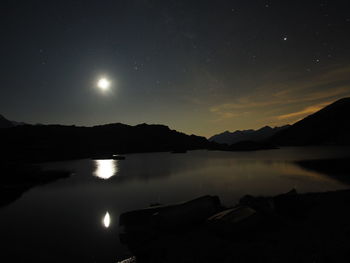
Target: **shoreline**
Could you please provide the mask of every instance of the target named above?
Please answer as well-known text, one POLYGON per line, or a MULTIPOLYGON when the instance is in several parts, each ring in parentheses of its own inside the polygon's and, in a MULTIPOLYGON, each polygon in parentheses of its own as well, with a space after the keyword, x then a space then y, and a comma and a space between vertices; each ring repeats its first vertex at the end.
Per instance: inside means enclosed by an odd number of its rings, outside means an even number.
POLYGON ((47 184, 57 180, 70 177, 72 173, 70 171, 60 170, 50 170, 46 171, 41 169, 38 165, 30 164, 4 164, 2 168, 3 169, 2 174, 4 175, 0 177, 0 208, 10 204, 15 201, 22 196, 22 194, 30 189, 39 185, 47 184))

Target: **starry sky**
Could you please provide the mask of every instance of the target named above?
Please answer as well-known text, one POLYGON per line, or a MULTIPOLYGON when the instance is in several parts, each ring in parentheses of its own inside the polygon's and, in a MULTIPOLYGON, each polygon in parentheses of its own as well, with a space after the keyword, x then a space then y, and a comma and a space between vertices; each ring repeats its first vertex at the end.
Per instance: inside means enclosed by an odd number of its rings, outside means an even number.
POLYGON ((226 130, 257 128, 267 125, 275 126, 294 122, 316 111, 337 99, 350 95, 350 2, 335 0, 233 0, 229 1, 219 0, 159 0, 33 1, 3 0, 0 5, 1 39, 0 46, 1 58, 0 113, 9 119, 31 123, 51 123, 83 125, 87 126, 118 122, 129 124, 150 123, 164 124, 174 129, 207 137, 226 130), (100 77, 106 77, 111 83, 111 88, 107 93, 97 89, 96 84, 100 77))

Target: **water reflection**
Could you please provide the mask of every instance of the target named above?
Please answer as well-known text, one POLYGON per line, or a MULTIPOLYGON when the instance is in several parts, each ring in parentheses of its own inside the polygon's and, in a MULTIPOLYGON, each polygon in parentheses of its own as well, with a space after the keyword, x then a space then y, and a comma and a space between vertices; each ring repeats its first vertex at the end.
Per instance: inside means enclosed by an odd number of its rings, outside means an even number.
POLYGON ((111 220, 110 215, 108 212, 109 211, 107 211, 103 219, 103 224, 105 228, 108 228, 110 225, 111 220))
MULTIPOLYGON (((184 155, 165 153, 133 154, 123 161, 102 160, 98 161, 85 159, 65 162, 43 163, 42 167, 46 170, 72 170, 76 172, 75 176, 40 187, 36 187, 22 196, 20 200, 0 210, 0 228, 1 238, 7 242, 2 242, 1 252, 24 258, 13 262, 37 261, 37 247, 42 248, 42 261, 52 262, 52 255, 56 253, 58 258, 54 262, 62 262, 67 258, 75 258, 78 253, 80 262, 91 262, 91 254, 86 251, 86 244, 95 248, 93 252, 97 262, 115 262, 130 253, 119 241, 113 230, 117 225, 116 217, 119 211, 128 211, 147 206, 152 203, 162 203, 166 204, 184 201, 203 195, 219 195, 223 205, 230 206, 236 204, 242 196, 247 194, 268 196, 283 193, 295 188, 302 193, 309 192, 328 191, 348 188, 350 186, 328 178, 317 171, 307 171, 289 162, 294 160, 324 159, 349 156, 350 148, 335 150, 327 148, 283 148, 278 150, 246 152, 191 151, 184 155), (33 215, 41 213, 45 210, 45 220, 33 221, 33 215), (94 176, 112 174, 116 175, 107 181, 94 176), (57 241, 60 245, 60 255, 57 254, 57 241), (94 220, 80 220, 81 217, 87 218, 94 217, 94 220), (28 251, 28 253, 18 253, 18 251, 28 251), (20 225, 16 217, 21 219, 20 225), (17 237, 22 237, 19 243, 17 237)), ((338 163, 331 163, 329 174, 340 167, 338 163)), ((323 161, 314 166, 319 168, 323 161)))
POLYGON ((350 184, 350 180, 348 176, 350 173, 350 158, 339 158, 335 159, 324 159, 304 160, 296 161, 295 163, 299 166, 308 171, 311 171, 326 175, 331 178, 333 178, 343 183, 348 185, 350 184))
POLYGON ((94 176, 98 177, 102 179, 108 179, 118 173, 118 161, 116 160, 95 160, 95 167, 94 176))

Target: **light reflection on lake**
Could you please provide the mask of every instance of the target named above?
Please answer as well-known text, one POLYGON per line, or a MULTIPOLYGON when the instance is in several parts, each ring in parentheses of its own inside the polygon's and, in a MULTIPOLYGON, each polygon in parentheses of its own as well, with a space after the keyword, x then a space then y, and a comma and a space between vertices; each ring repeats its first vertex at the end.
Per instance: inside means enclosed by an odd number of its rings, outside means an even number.
POLYGON ((110 159, 112 160, 95 160, 95 170, 93 174, 97 177, 105 180, 110 178, 118 173, 118 161, 116 160, 110 159))
POLYGON ((78 160, 45 164, 44 169, 65 169, 74 171, 75 175, 63 180, 59 180, 49 184, 35 187, 24 193, 21 198, 9 205, 0 209, 0 230, 1 238, 7 241, 2 243, 2 252, 12 256, 11 262, 105 262, 116 262, 130 256, 126 248, 119 243, 118 226, 119 215, 126 211, 147 207, 152 203, 164 204, 184 201, 203 195, 218 195, 224 205, 234 205, 244 194, 259 195, 273 195, 285 192, 295 188, 299 192, 309 192, 334 190, 348 188, 349 184, 330 174, 311 169, 305 169, 294 161, 302 160, 336 158, 350 155, 350 148, 314 147, 303 148, 292 147, 274 150, 247 152, 190 151, 186 154, 152 153, 126 155, 126 160, 78 160), (100 178, 105 180, 95 180, 100 178))
POLYGON ((105 228, 109 228, 111 222, 111 218, 109 213, 107 212, 109 211, 107 211, 103 218, 103 224, 105 228))

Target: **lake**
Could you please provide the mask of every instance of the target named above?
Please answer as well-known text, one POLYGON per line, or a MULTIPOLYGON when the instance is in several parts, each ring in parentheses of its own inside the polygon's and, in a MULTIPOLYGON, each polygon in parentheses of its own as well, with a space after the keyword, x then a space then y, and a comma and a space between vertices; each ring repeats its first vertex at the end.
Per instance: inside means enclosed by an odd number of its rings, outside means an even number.
POLYGON ((193 151, 184 154, 159 153, 127 154, 125 160, 81 160, 47 163, 42 165, 44 169, 70 169, 75 173, 69 178, 33 188, 23 194, 21 198, 7 206, 0 208, 1 257, 10 256, 9 262, 116 262, 129 256, 127 249, 118 242, 118 219, 120 214, 126 211, 146 207, 153 203, 164 204, 185 201, 203 195, 218 195, 224 205, 234 205, 243 195, 273 195, 289 191, 294 187, 299 192, 311 192, 344 189, 350 187, 346 182, 335 179, 329 174, 305 168, 293 162, 298 160, 321 159, 350 157, 350 147, 289 147, 276 150, 249 152, 193 151))

